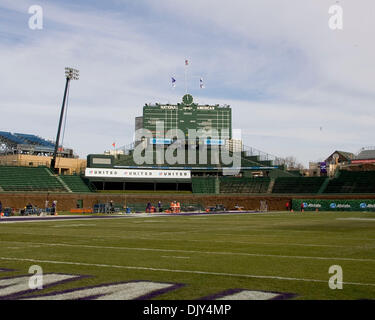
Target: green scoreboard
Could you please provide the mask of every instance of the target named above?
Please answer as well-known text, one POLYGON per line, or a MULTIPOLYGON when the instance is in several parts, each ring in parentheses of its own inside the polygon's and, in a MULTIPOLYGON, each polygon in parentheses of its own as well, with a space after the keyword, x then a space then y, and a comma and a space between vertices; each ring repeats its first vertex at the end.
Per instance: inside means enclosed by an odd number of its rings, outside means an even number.
POLYGON ((175 105, 165 104, 145 105, 143 108, 143 128, 150 130, 155 137, 156 133, 156 123, 162 121, 164 124, 164 133, 171 129, 179 129, 183 131, 185 135, 185 139, 189 139, 188 134, 188 129, 205 130, 216 129, 219 134, 219 137, 211 137, 219 139, 222 134, 223 129, 229 131, 229 139, 232 139, 232 116, 230 106, 208 105, 201 105, 194 103, 193 97, 189 94, 185 94, 181 102, 175 105))

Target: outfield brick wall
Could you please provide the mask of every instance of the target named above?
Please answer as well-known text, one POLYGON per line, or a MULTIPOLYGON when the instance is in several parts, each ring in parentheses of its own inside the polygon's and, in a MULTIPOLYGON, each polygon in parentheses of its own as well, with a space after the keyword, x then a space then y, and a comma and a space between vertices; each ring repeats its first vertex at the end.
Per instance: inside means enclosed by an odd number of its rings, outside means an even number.
POLYGON ((77 200, 83 200, 83 208, 91 208, 97 203, 105 203, 111 200, 117 203, 145 203, 150 202, 155 206, 160 199, 165 207, 172 201, 178 201, 182 203, 198 203, 204 206, 212 206, 218 204, 224 205, 227 209, 231 209, 236 205, 242 206, 247 210, 255 210, 259 209, 261 199, 268 202, 269 210, 285 210, 285 204, 288 200, 295 199, 375 199, 375 194, 367 195, 305 195, 298 195, 294 196, 288 195, 261 195, 257 196, 251 195, 195 195, 191 194, 187 195, 175 194, 162 195, 150 194, 112 194, 92 193, 90 194, 66 193, 7 193, 1 192, 0 197, 3 207, 22 208, 29 202, 43 209, 47 198, 51 206, 53 200, 58 200, 58 210, 67 211, 71 209, 76 208, 77 200))

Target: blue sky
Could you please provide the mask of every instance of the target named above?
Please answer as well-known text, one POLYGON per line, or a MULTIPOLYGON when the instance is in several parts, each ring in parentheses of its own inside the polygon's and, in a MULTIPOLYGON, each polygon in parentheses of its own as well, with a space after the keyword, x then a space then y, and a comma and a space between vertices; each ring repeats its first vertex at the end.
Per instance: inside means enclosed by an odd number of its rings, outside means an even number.
POLYGON ((2 73, 0 90, 1 130, 32 133, 51 139, 55 138, 64 85, 64 66, 80 68, 81 79, 71 85, 67 124, 64 143, 83 157, 90 153, 99 153, 111 148, 113 141, 119 146, 132 142, 135 116, 141 115, 143 105, 149 102, 178 103, 184 93, 184 60, 189 59, 189 89, 198 103, 231 104, 233 111, 233 128, 241 129, 245 144, 278 156, 294 156, 307 167, 309 161, 321 160, 337 149, 356 152, 362 147, 375 144, 374 85, 374 66, 375 46, 373 41, 375 24, 370 13, 375 11, 375 3, 370 0, 362 0, 359 4, 346 0, 339 1, 344 10, 344 29, 336 32, 328 28, 328 8, 336 2, 327 0, 236 0, 232 1, 212 0, 188 1, 166 0, 52 1, 2 0, 0 4, 0 57, 2 73), (43 30, 29 30, 28 25, 28 7, 39 4, 44 10, 43 30), (177 78, 177 87, 171 89, 170 76, 177 78), (206 89, 199 89, 199 77, 204 79, 206 89))

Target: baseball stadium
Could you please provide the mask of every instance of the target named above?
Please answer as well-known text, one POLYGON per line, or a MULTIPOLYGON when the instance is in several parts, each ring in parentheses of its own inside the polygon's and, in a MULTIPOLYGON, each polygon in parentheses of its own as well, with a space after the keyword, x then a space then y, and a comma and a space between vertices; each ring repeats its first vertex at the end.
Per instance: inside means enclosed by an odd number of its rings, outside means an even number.
POLYGON ((59 132, 55 142, 32 133, 0 132, 0 198, 1 204, 0 299, 155 299, 159 300, 232 299, 236 300, 317 299, 375 299, 375 237, 375 150, 368 146, 356 154, 335 150, 326 160, 305 171, 288 167, 285 159, 245 145, 232 128, 232 108, 228 105, 200 105, 191 94, 185 94, 177 104, 144 104, 142 115, 135 118, 134 139, 122 147, 100 154, 88 154, 86 159, 79 159, 74 151, 59 144, 59 132), (44 287, 32 291, 25 282, 30 265, 43 266, 44 287), (344 280, 335 279, 340 270, 344 280))

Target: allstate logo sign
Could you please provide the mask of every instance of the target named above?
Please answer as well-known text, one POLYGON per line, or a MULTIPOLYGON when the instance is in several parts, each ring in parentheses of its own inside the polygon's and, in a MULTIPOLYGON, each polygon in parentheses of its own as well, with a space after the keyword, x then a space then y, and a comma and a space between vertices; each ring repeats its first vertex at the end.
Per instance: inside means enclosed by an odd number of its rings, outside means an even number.
POLYGON ((337 207, 336 203, 331 203, 330 206, 330 208, 335 209, 337 207))
POLYGON ((307 208, 308 207, 308 203, 304 202, 303 205, 304 208, 307 208))
POLYGON ((360 203, 360 208, 362 209, 366 209, 367 208, 367 204, 365 203, 360 203))

